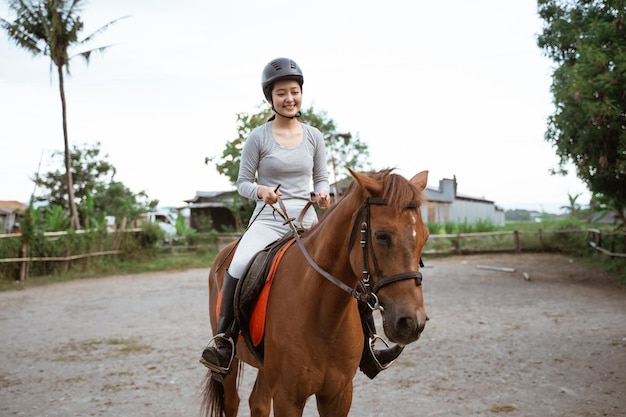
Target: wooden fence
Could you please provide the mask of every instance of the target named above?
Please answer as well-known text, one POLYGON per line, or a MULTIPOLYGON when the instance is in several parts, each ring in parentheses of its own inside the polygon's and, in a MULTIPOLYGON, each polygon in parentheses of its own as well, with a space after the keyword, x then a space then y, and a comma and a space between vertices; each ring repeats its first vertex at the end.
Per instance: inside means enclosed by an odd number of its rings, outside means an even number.
MULTIPOLYGON (((120 247, 124 233, 140 233, 141 229, 135 228, 109 232, 114 234, 109 248, 83 253, 71 253, 68 247, 63 256, 30 256, 30 247, 26 241, 22 239, 19 252, 21 257, 4 258, 0 258, 0 264, 15 263, 21 263, 20 267, 19 280, 24 280, 28 277, 31 263, 36 262, 64 262, 69 266, 70 262, 88 258, 110 255, 122 254, 123 252, 120 247)), ((46 232, 41 235, 45 238, 51 240, 57 239, 64 236, 68 236, 70 233, 66 231, 61 231, 57 232, 46 232)), ((7 234, 0 235, 0 239, 14 238, 21 239, 21 233, 7 234)), ((94 233, 93 231, 80 230, 71 232, 72 234, 79 235, 94 233)))
POLYGON ((431 235, 424 249, 425 254, 462 254, 507 252, 520 253, 524 251, 559 251, 578 248, 582 249, 586 246, 590 246, 600 253, 612 257, 626 258, 626 233, 621 231, 602 231, 595 229, 540 230, 534 231, 507 231, 472 233, 444 234, 431 235))
POLYGON ((603 232, 598 229, 588 229, 588 244, 597 251, 608 256, 626 258, 626 253, 615 252, 617 247, 626 248, 626 232, 622 231, 603 232), (608 249, 602 246, 607 244, 608 249))
MULTIPOLYGON (((98 240, 98 250, 84 250, 79 249, 80 253, 73 253, 70 244, 57 246, 56 254, 48 256, 32 256, 30 247, 22 239, 21 233, 0 235, 0 244, 3 239, 16 238, 21 245, 12 252, 19 253, 19 257, 0 257, 0 277, 3 277, 2 264, 20 263, 19 280, 24 280, 28 278, 33 263, 52 262, 63 263, 66 269, 70 268, 75 262, 102 256, 126 254, 133 250, 123 243, 125 239, 131 236, 137 240, 138 235, 142 232, 142 228, 130 228, 116 231, 110 231, 105 235, 99 235, 95 232, 83 230, 71 232, 46 232, 40 235, 49 241, 68 236, 72 234, 79 235, 95 233, 98 240)), ((212 250, 219 251, 229 243, 239 238, 240 234, 199 234, 190 239, 181 237, 165 240, 159 243, 155 249, 161 251, 169 256, 199 250, 212 250)), ((12 275, 17 273, 13 268, 12 275)), ((136 249, 136 246, 129 246, 136 249)))
POLYGON ((506 231, 471 233, 443 234, 430 235, 429 239, 424 249, 424 253, 435 254, 458 254, 510 252, 519 253, 523 251, 555 251, 584 246, 584 238, 587 230, 580 229, 558 230, 539 230, 535 231, 506 231))
MULTIPOLYGON (((431 235, 424 249, 423 254, 461 254, 484 253, 511 252, 516 253, 538 251, 558 251, 589 246, 606 256, 626 258, 626 232, 602 232, 597 229, 572 229, 565 230, 509 231, 474 233, 440 234, 431 235)), ((122 239, 122 233, 140 233, 142 229, 127 229, 123 231, 116 231, 112 246, 102 250, 83 253, 67 253, 63 256, 34 257, 28 256, 29 248, 23 244, 20 250, 20 257, 6 258, 0 258, 0 264, 21 262, 20 279, 25 279, 28 275, 29 267, 32 262, 64 262, 68 263, 86 258, 120 254, 124 253, 120 246, 122 239)), ((230 234, 222 236, 216 235, 213 243, 202 245, 204 247, 213 247, 218 250, 222 248, 229 242, 237 238, 239 234, 230 234)), ((174 246, 171 241, 163 246, 164 250, 173 253, 197 249, 201 245, 182 244, 174 246)), ((44 234, 44 238, 53 239, 67 235, 67 232, 49 232, 44 234)), ((0 235, 0 239, 5 238, 20 238, 21 234, 0 235)), ((75 234, 88 233, 84 231, 76 231, 75 234)))

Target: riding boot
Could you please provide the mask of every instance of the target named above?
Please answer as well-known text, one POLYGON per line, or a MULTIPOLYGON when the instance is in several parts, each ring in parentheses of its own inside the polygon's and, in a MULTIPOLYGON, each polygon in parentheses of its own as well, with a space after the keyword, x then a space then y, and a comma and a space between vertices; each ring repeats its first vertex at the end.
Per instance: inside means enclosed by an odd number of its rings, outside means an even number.
POLYGON ((396 345, 382 349, 374 349, 374 342, 379 338, 376 334, 376 330, 372 312, 368 305, 363 302, 359 309, 364 336, 364 345, 361 360, 359 366, 360 370, 372 379, 381 371, 388 368, 403 350, 404 346, 396 345))
POLYGON ((236 343, 239 331, 237 320, 235 320, 234 307, 234 295, 238 280, 232 277, 226 269, 224 276, 218 321, 217 322, 217 333, 211 340, 203 352, 200 362, 210 369, 212 378, 221 382, 230 372, 232 363, 234 356, 236 343), (215 346, 209 346, 211 341, 215 341, 215 346))

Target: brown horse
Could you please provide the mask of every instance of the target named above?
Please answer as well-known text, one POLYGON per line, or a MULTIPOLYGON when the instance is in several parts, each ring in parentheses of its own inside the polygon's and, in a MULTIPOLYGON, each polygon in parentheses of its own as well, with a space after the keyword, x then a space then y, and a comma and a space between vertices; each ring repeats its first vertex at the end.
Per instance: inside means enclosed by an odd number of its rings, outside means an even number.
MULTIPOLYGON (((410 181, 388 169, 367 174, 350 171, 355 179, 341 200, 330 209, 323 218, 284 253, 275 275, 268 301, 264 345, 264 363, 260 364, 240 337, 232 372, 221 383, 213 380, 208 371, 205 381, 203 408, 205 416, 237 416, 240 400, 237 390, 240 360, 259 369, 249 400, 251 417, 268 417, 272 406, 275 417, 301 417, 308 397, 315 395, 320 417, 346 417, 352 403, 353 381, 362 355, 364 336, 356 300, 366 300, 371 307, 381 309, 385 334, 389 340, 403 346, 416 341, 423 330, 427 319, 423 299, 419 266, 422 249, 428 237, 428 230, 422 220, 420 207, 424 200, 423 191, 427 183, 427 171, 419 172, 410 181)), ((209 303, 212 329, 216 329, 216 305, 224 270, 230 261, 231 245, 219 253, 209 274, 209 303)))

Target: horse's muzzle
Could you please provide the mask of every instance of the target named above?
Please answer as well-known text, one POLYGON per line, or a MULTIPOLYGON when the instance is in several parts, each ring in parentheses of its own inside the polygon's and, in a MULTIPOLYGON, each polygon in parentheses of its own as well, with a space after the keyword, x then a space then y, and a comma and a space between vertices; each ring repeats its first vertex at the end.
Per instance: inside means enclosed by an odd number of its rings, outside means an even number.
POLYGON ((425 327, 427 319, 426 315, 419 311, 413 315, 398 315, 396 318, 393 314, 389 315, 389 310, 383 314, 383 327, 386 335, 390 341, 403 345, 406 345, 418 340, 425 327))

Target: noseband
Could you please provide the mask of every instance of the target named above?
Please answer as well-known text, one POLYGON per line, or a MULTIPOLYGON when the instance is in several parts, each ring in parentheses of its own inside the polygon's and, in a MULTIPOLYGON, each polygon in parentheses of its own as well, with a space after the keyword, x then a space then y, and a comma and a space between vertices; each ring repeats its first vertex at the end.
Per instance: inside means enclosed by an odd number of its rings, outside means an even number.
MULTIPOLYGON (((369 231, 370 215, 370 205, 388 205, 385 199, 367 197, 359 210, 355 219, 350 236, 348 248, 348 257, 353 246, 358 228, 360 223, 361 240, 360 244, 363 249, 363 276, 357 288, 363 288, 362 291, 355 290, 323 269, 312 259, 301 240, 293 218, 289 218, 282 200, 278 199, 281 210, 274 208, 290 225, 294 232, 294 236, 302 252, 310 265, 323 276, 356 299, 367 303, 372 310, 377 309, 384 310, 378 301, 377 293, 381 288, 395 282, 410 279, 414 279, 417 287, 421 285, 422 275, 420 271, 409 271, 386 277, 382 276, 371 242, 371 235, 369 231), (377 281, 372 289, 368 255, 371 251, 377 281)), ((407 208, 417 208, 417 203, 412 201, 407 208)), ((421 257, 419 263, 420 267, 424 266, 421 257)))

